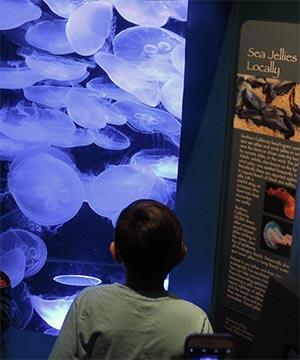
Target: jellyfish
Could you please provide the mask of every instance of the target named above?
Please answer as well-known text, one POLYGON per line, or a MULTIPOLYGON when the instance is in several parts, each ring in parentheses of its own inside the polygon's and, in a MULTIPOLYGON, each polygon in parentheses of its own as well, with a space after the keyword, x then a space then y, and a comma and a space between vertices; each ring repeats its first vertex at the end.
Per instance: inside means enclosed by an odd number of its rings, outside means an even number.
MULTIPOLYGON (((11 284, 12 289, 13 288, 20 284, 23 280, 25 272, 25 265, 26 261, 24 253, 21 249, 16 248, 16 249, 11 250, 4 253, 0 257, 1 270, 5 272, 8 276, 10 280, 11 284)), ((2 240, 1 237, 0 240, 2 240)))
POLYGON ((112 83, 103 83, 103 78, 101 77, 96 77, 91 80, 87 82, 86 87, 91 90, 95 91, 99 97, 107 99, 111 99, 119 101, 122 100, 127 100, 132 101, 139 102, 138 98, 126 91, 120 88, 114 84, 112 83))
POLYGON ((64 148, 71 148, 91 145, 95 140, 95 136, 94 132, 93 132, 88 129, 77 128, 75 132, 63 138, 58 138, 51 141, 52 145, 53 145, 64 148))
POLYGON ((40 84, 23 88, 23 91, 25 98, 35 103, 41 104, 47 106, 51 108, 55 108, 59 109, 65 107, 66 107, 66 99, 67 95, 71 88, 67 86, 52 85, 47 83, 45 84, 40 84))
POLYGON ((168 30, 153 27, 135 26, 136 27, 127 28, 116 35, 113 41, 113 46, 114 54, 118 57, 132 65, 134 64, 135 68, 142 73, 144 78, 151 80, 155 79, 159 81, 168 81, 177 71, 172 62, 172 54, 174 49, 179 45, 184 45, 184 38, 182 38, 168 30))
POLYGON ((101 2, 88 2, 76 9, 70 16, 67 22, 66 29, 66 36, 73 50, 80 55, 87 56, 95 54, 99 50, 101 49, 110 33, 113 16, 112 6, 109 1, 102 0, 101 2))
POLYGON ((40 49, 45 50, 53 54, 57 55, 64 54, 68 54, 74 52, 74 51, 67 39, 65 31, 67 20, 57 20, 49 21, 51 20, 42 21, 30 26, 27 30, 25 36, 26 41, 30 44, 40 49))
POLYGON ((37 151, 33 148, 28 150, 28 155, 20 158, 17 156, 11 164, 8 176, 8 184, 9 190, 21 211, 31 220, 40 225, 49 226, 62 224, 69 220, 77 214, 83 202, 83 189, 81 181, 78 174, 72 166, 60 158, 55 156, 46 150, 37 151))
POLYGON ((35 310, 38 314, 47 324, 56 329, 60 330, 64 320, 77 294, 72 295, 64 297, 47 299, 41 296, 32 295, 31 302, 35 310))
POLYGON ((108 102, 102 99, 98 96, 96 92, 90 90, 85 88, 76 88, 68 92, 67 99, 67 109, 68 115, 72 118, 74 122, 83 127, 87 128, 96 129, 100 129, 106 126, 107 123, 118 125, 126 124, 126 117, 121 114, 114 106, 108 102))
POLYGON ((161 87, 161 101, 165 108, 173 115, 180 120, 182 117, 182 109, 183 95, 184 85, 183 80, 183 76, 176 75, 167 82, 161 87))
POLYGON ((101 284, 102 280, 96 277, 85 275, 73 275, 69 274, 71 275, 59 275, 54 277, 53 279, 57 282, 66 285, 86 287, 89 286, 95 286, 101 284))
MULTIPOLYGON (((38 236, 32 232, 26 230, 20 229, 10 229, 0 235, 0 254, 1 256, 9 254, 11 251, 18 250, 22 251, 24 256, 25 262, 25 271, 23 275, 24 278, 30 277, 36 274, 44 265, 46 261, 47 257, 47 249, 45 244, 43 240, 38 236)), ((19 262, 14 262, 14 271, 17 272, 17 270, 22 268, 19 262)))
POLYGON ((155 175, 149 168, 143 169, 130 165, 120 165, 116 166, 112 166, 101 173, 91 181, 89 188, 86 194, 89 206, 98 214, 109 219, 113 222, 115 221, 121 210, 135 200, 142 198, 153 198, 162 202, 166 201, 168 197, 167 186, 163 179, 155 175))
POLYGON ((20 0, 16 1, 14 0, 1 0, 0 13, 0 30, 4 30, 11 29, 18 27, 27 22, 38 19, 42 13, 41 9, 28 0, 20 0))
POLYGON ((178 169, 178 156, 168 154, 168 151, 161 149, 143 149, 132 156, 130 160, 130 165, 136 166, 141 168, 150 167, 154 173, 158 176, 170 179, 177 179, 178 169))
POLYGON ((181 125, 177 119, 169 113, 165 111, 129 101, 119 101, 113 104, 119 111, 127 117, 127 123, 133 130, 141 132, 147 134, 160 133, 168 135, 176 135, 180 134, 181 129, 181 125))
POLYGON ((130 141, 128 137, 124 134, 111 126, 108 125, 104 127, 105 128, 95 130, 94 132, 95 136, 95 144, 102 148, 110 150, 123 150, 129 147, 130 145, 130 141))
POLYGON ((292 236, 289 234, 284 235, 281 228, 280 227, 275 221, 270 221, 265 225, 263 235, 265 241, 268 247, 272 248, 273 249, 278 249, 278 245, 286 245, 291 246, 292 242, 292 236))
POLYGON ((15 61, 7 63, 1 62, 0 69, 0 89, 19 89, 30 86, 46 78, 44 76, 28 67, 23 61, 15 61))
POLYGON ((54 0, 43 0, 49 7, 53 12, 61 17, 65 18, 69 18, 72 13, 79 7, 83 5, 86 1, 87 0, 75 0, 77 1, 71 0, 58 0, 60 1, 54 0))
POLYGON ((172 54, 172 62, 174 66, 179 72, 179 73, 183 75, 184 74, 185 62, 185 46, 184 44, 180 44, 174 48, 172 54))
POLYGON ((16 106, 8 109, 3 109, 0 113, 0 131, 6 136, 19 141, 30 142, 36 142, 56 140, 62 139, 71 135, 75 132, 76 127, 71 118, 64 113, 56 109, 51 109, 39 108, 35 106, 24 106, 22 102, 16 106))
POLYGON ((11 304, 12 310, 12 320, 11 325, 20 329, 25 329, 32 318, 33 312, 33 307, 30 300, 31 295, 27 285, 23 280, 19 285, 12 289, 12 294, 11 292, 12 300, 11 304))
POLYGON ((19 153, 24 150, 28 143, 21 141, 14 140, 0 133, 0 160, 6 160, 10 161, 19 153))
POLYGON ((162 2, 169 12, 169 16, 180 21, 187 21, 188 4, 188 0, 178 0, 168 1, 170 0, 165 1, 163 0, 162 2))
POLYGON ((112 54, 99 52, 94 55, 95 62, 107 73, 111 81, 124 90, 132 94, 136 97, 142 102, 148 105, 153 106, 157 106, 159 102, 159 86, 158 81, 154 80, 145 79, 143 72, 136 69, 128 64, 120 58, 112 54))
POLYGON ((169 13, 163 3, 163 1, 151 1, 129 0, 126 1, 122 0, 113 0, 113 3, 119 13, 123 18, 132 23, 140 25, 160 27, 160 26, 164 26, 167 22, 169 17, 169 13))
POLYGON ((19 51, 19 54, 25 57, 25 62, 27 66, 39 74, 43 75, 44 79, 46 78, 58 80, 72 80, 80 78, 86 75, 87 68, 94 66, 90 62, 64 57, 56 56, 44 53, 40 53, 33 51, 32 53, 28 53, 23 49, 19 51))

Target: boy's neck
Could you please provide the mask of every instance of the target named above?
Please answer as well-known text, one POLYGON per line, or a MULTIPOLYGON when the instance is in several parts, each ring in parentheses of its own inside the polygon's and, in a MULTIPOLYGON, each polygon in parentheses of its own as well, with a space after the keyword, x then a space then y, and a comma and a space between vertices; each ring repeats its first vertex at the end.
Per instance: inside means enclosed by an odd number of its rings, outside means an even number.
POLYGON ((131 276, 127 273, 125 285, 138 292, 160 293, 165 292, 164 285, 164 280, 155 280, 147 278, 142 278, 138 279, 135 277, 131 276))

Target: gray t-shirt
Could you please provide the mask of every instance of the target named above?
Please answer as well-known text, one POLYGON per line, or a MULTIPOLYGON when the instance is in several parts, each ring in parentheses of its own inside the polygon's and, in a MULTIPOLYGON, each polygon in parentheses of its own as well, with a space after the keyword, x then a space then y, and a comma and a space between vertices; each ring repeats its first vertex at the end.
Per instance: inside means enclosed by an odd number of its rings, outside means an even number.
POLYGON ((187 335, 193 333, 213 333, 212 327, 205 312, 198 306, 167 293, 155 296, 146 296, 135 291, 126 286, 115 283, 111 285, 104 285, 84 289, 75 299, 67 315, 59 336, 50 355, 50 359, 127 359, 168 359, 183 353, 184 341, 187 335))

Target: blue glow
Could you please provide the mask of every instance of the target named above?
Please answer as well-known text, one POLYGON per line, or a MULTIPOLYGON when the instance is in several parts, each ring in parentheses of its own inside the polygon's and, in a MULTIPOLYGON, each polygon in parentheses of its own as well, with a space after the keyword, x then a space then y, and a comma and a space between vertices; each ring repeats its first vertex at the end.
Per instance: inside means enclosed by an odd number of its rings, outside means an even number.
MULTIPOLYGON (((30 277, 36 274, 44 265, 46 261, 47 257, 47 250, 46 246, 44 242, 40 237, 33 233, 25 230, 19 229, 10 229, 0 235, 0 255, 6 254, 11 251, 17 249, 21 250, 25 257, 25 270, 24 277, 30 277)), ((19 262, 15 262, 14 268, 17 272, 18 267, 22 268, 19 262)))
POLYGON ((66 315, 69 309, 77 294, 70 296, 51 299, 46 299, 41 296, 37 296, 33 295, 31 299, 32 304, 35 310, 38 314, 47 324, 56 329, 60 330, 66 315))
POLYGON ((74 11, 71 14, 67 22, 66 29, 66 35, 73 50, 77 53, 84 56, 93 54, 100 50, 109 34, 112 22, 113 14, 112 5, 107 1, 100 2, 88 2, 79 7, 74 11))
POLYGON ((95 286, 101 284, 102 280, 98 278, 90 276, 84 275, 58 275, 53 278, 56 282, 67 285, 76 286, 84 286, 82 287, 91 286, 95 286))
POLYGON ((45 50, 53 54, 65 54, 72 53, 74 50, 70 45, 66 36, 65 30, 66 28, 66 20, 54 20, 52 21, 42 21, 35 24, 29 27, 26 32, 25 37, 26 41, 30 44, 40 49, 45 50), (44 41, 45 37, 47 37, 47 42, 44 41))
POLYGON ((38 19, 42 13, 40 8, 32 3, 31 1, 27 0, 20 0, 16 1, 6 0, 1 0, 0 13, 0 30, 4 30, 11 29, 15 28, 27 22, 38 19))
POLYGON ((13 326, 57 335, 66 314, 74 298, 71 286, 83 287, 124 280, 124 268, 113 263, 107 247, 113 236, 113 228, 121 210, 131 202, 140 198, 154 198, 174 209, 177 180, 184 70, 185 39, 182 34, 187 11, 187 0, 165 1, 116 0, 110 1, 61 0, 2 0, 0 8, 0 25, 2 45, 0 64, 0 87, 2 95, 0 109, 0 141, 1 181, 0 188, 2 233, 0 247, 0 262, 11 276, 13 287, 13 326), (28 288, 43 296, 32 296, 28 288), (40 316, 33 316, 34 309, 40 316))
POLYGON ((9 190, 14 198, 20 209, 26 216, 34 221, 38 224, 47 226, 61 224, 67 221, 76 215, 82 204, 83 198, 83 193, 82 184, 78 175, 73 168, 63 161, 45 152, 37 152, 24 158, 20 161, 17 159, 13 161, 8 176, 8 182, 9 190), (31 184, 30 193, 30 197, 28 195, 25 184, 31 184))

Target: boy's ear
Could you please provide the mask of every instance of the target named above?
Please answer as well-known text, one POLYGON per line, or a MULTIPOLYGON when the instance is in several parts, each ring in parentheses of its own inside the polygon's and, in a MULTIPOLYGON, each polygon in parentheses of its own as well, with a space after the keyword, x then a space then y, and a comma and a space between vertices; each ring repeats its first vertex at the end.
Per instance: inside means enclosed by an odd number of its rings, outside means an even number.
POLYGON ((112 256, 115 262, 119 264, 122 263, 122 260, 118 251, 116 248, 115 243, 113 240, 110 245, 110 248, 109 249, 112 256))

